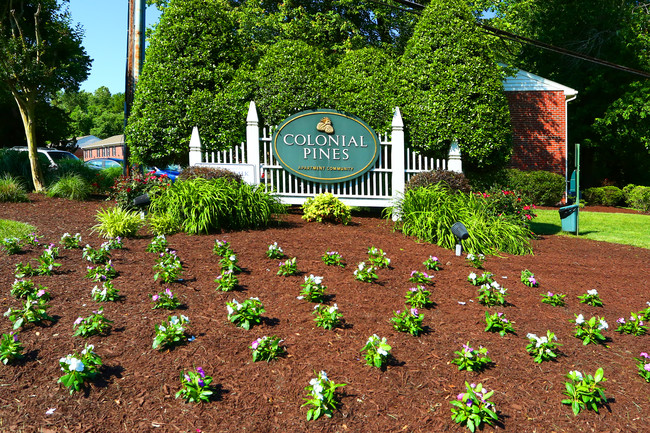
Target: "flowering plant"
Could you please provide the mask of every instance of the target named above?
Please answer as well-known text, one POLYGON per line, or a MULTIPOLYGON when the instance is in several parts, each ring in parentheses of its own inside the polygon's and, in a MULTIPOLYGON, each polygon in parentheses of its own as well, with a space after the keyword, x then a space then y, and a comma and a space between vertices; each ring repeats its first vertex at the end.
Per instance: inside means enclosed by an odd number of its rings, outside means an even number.
POLYGON ((639 311, 638 314, 640 316, 646 321, 650 321, 650 302, 646 302, 648 306, 643 310, 639 311))
POLYGON ((14 274, 16 278, 23 278, 29 276, 33 276, 37 274, 37 272, 32 266, 29 262, 25 264, 21 262, 20 262, 16 264, 16 265, 14 274))
POLYGON ((429 258, 423 262, 423 264, 427 270, 430 270, 439 271, 440 269, 441 264, 438 258, 434 256, 429 256, 429 258))
POLYGON ((361 352, 365 352, 364 357, 366 361, 366 364, 380 368, 385 366, 390 356, 391 346, 387 344, 387 341, 385 337, 380 339, 375 333, 368 340, 365 345, 361 350, 361 352))
POLYGON ((599 384, 606 381, 602 368, 598 368, 594 376, 588 375, 585 378, 582 373, 578 371, 572 371, 567 374, 567 378, 571 381, 565 383, 565 389, 564 394, 570 398, 562 400, 562 404, 571 405, 574 416, 577 416, 582 409, 591 409, 598 413, 598 407, 607 401, 603 388, 599 384))
POLYGON ((466 426, 472 433, 478 428, 480 429, 484 423, 490 425, 494 425, 494 422, 498 420, 498 416, 496 412, 496 408, 493 402, 488 399, 493 395, 494 391, 488 391, 480 384, 469 384, 465 381, 466 392, 458 395, 456 400, 451 402, 452 406, 451 410, 452 414, 452 420, 458 424, 466 426))
POLYGON ((335 390, 340 387, 345 386, 345 384, 337 384, 329 380, 325 372, 321 371, 316 378, 311 379, 308 386, 305 388, 308 392, 308 396, 305 403, 300 407, 311 406, 307 412, 307 421, 317 419, 323 414, 328 417, 332 417, 332 412, 339 404, 335 395, 335 390))
POLYGON ((157 272, 154 275, 154 280, 158 280, 159 277, 163 283, 170 283, 179 279, 183 271, 181 261, 174 250, 167 249, 165 252, 161 253, 153 267, 153 270, 157 272))
POLYGON ((10 292, 13 297, 20 298, 25 298, 30 295, 34 295, 40 290, 47 289, 39 284, 37 289, 33 281, 29 280, 22 280, 15 279, 10 292))
POLYGON ((369 261, 372 265, 379 269, 384 268, 389 268, 391 260, 386 257, 386 253, 382 250, 373 246, 368 249, 369 261))
POLYGON ((0 240, 0 244, 4 249, 7 255, 11 255, 19 253, 21 251, 20 238, 14 237, 8 237, 0 240))
POLYGON ((624 334, 632 334, 636 336, 644 335, 648 330, 647 326, 644 323, 643 318, 639 313, 630 312, 631 316, 627 321, 622 317, 617 320, 617 322, 619 325, 615 331, 624 334))
POLYGON ((175 297, 172 291, 168 288, 154 295, 150 295, 153 304, 152 309, 162 309, 173 310, 179 308, 181 305, 181 301, 175 297))
POLYGON ((82 257, 88 261, 94 264, 103 264, 107 263, 111 256, 110 249, 105 246, 103 246, 97 249, 92 248, 88 243, 82 250, 82 257))
POLYGON ((182 397, 188 402, 208 402, 210 399, 213 392, 210 387, 213 378, 206 375, 204 370, 200 367, 196 367, 197 372, 190 371, 180 373, 181 388, 175 395, 176 398, 182 397))
POLYGON ((371 283, 378 278, 376 271, 377 270, 373 265, 368 265, 364 262, 360 262, 354 272, 355 279, 364 282, 371 283))
POLYGON ((111 259, 105 265, 101 265, 96 267, 90 266, 87 267, 87 272, 85 276, 87 278, 89 278, 97 282, 107 281, 111 280, 117 276, 117 270, 113 267, 111 259))
POLYGON ((278 270, 277 275, 287 276, 296 275, 298 271, 296 263, 296 257, 294 257, 289 259, 284 262, 280 262, 278 266, 280 266, 278 270))
POLYGON ((213 253, 218 256, 223 257, 229 255, 233 253, 233 251, 229 242, 220 240, 215 240, 215 242, 213 248, 213 253))
POLYGON ((228 313, 228 319, 234 324, 247 330, 249 330, 252 325, 261 323, 262 319, 261 314, 265 312, 264 306, 259 299, 260 298, 252 297, 240 303, 234 299, 230 302, 225 303, 228 313))
POLYGON ((279 345, 283 340, 276 336, 269 337, 267 336, 263 336, 252 342, 250 348, 252 351, 253 362, 262 361, 266 361, 268 362, 277 358, 285 353, 285 348, 279 345))
POLYGON ((103 314, 103 308, 96 311, 93 311, 91 315, 85 318, 79 317, 75 320, 74 325, 75 330, 74 336, 80 336, 86 338, 93 335, 105 334, 110 330, 112 321, 105 318, 103 314))
POLYGON ((110 191, 109 196, 110 200, 115 200, 116 205, 124 209, 130 209, 133 205, 133 200, 137 197, 146 193, 152 198, 171 186, 171 181, 167 175, 156 176, 152 173, 141 174, 135 173, 131 176, 119 176, 116 180, 110 191))
POLYGON ((60 244, 62 245, 64 249, 69 249, 80 248, 81 238, 80 232, 75 234, 76 235, 71 235, 67 232, 62 235, 60 240, 60 244))
POLYGON ((469 343, 463 345, 462 349, 453 353, 457 355, 451 362, 457 365, 459 370, 463 370, 479 372, 486 368, 492 361, 488 356, 488 350, 481 345, 477 350, 470 346, 469 343))
POLYGON ((493 274, 489 272, 485 272, 479 277, 473 272, 471 272, 468 276, 468 280, 472 285, 479 286, 485 284, 490 284, 494 281, 492 277, 494 276, 493 274))
POLYGON ((220 275, 216 277, 214 281, 217 283, 217 290, 226 291, 230 291, 234 290, 236 286, 239 282, 238 278, 232 270, 226 269, 228 270, 222 270, 220 275))
POLYGON ((409 281, 418 284, 433 284, 433 275, 430 275, 425 272, 421 272, 415 270, 411 272, 410 276, 409 281))
POLYGON ((521 271, 521 280, 523 284, 529 287, 538 287, 538 283, 533 273, 527 269, 521 271))
POLYGON ((506 301, 504 300, 507 295, 507 289, 501 286, 494 280, 491 284, 483 284, 478 290, 478 299, 479 303, 487 306, 504 305, 506 301))
POLYGON ((500 336, 504 337, 507 333, 511 333, 515 334, 515 332, 512 321, 508 320, 502 312, 499 312, 491 314, 487 311, 485 313, 486 328, 485 329, 486 332, 498 332, 500 336))
POLYGON ((242 271, 238 264, 238 258, 235 253, 231 251, 230 254, 225 255, 221 258, 220 263, 222 269, 229 270, 236 274, 242 271))
POLYGON ((74 353, 66 356, 59 361, 61 369, 65 374, 59 378, 58 383, 62 383, 65 387, 70 388, 70 394, 81 390, 87 382, 95 378, 99 373, 99 368, 102 364, 102 360, 94 351, 94 345, 86 345, 81 354, 74 353))
POLYGON ((116 289, 111 281, 103 281, 101 290, 96 284, 91 290, 91 297, 97 302, 112 302, 116 301, 120 299, 119 289, 116 289))
POLYGON ((575 336, 583 340, 583 345, 602 343, 606 341, 606 337, 602 335, 601 331, 608 329, 608 323, 602 318, 592 317, 586 321, 583 314, 576 315, 575 320, 572 320, 576 325, 574 333, 575 336))
POLYGON ((407 332, 417 337, 423 330, 422 323, 424 315, 419 313, 418 308, 412 308, 408 311, 401 312, 400 310, 395 312, 391 320, 394 329, 400 332, 407 332))
POLYGON ((37 258, 39 262, 39 266, 35 271, 40 275, 52 275, 53 268, 61 266, 61 264, 54 261, 59 255, 59 251, 55 244, 51 243, 44 249, 42 254, 37 258))
POLYGON ((24 349, 22 345, 18 340, 17 333, 12 331, 8 334, 2 334, 2 337, 0 339, 0 360, 3 364, 7 365, 9 363, 23 358, 22 352, 24 349))
POLYGON ((405 298, 406 298, 405 302, 413 307, 418 308, 423 308, 430 304, 431 302, 429 298, 430 292, 424 286, 418 285, 420 286, 410 288, 406 293, 405 298))
POLYGON ((564 306, 565 304, 564 299, 566 296, 565 294, 553 293, 549 291, 545 294, 540 294, 541 297, 542 295, 542 303, 545 303, 554 306, 564 306))
POLYGON ((100 248, 104 248, 109 250, 116 249, 123 249, 124 247, 123 239, 119 236, 118 236, 111 238, 101 244, 100 248))
POLYGON ((266 253, 267 257, 273 259, 280 259, 284 257, 284 253, 281 247, 279 246, 278 246, 277 242, 272 243, 274 244, 269 245, 267 250, 266 253))
POLYGON ((634 358, 637 362, 638 373, 646 382, 650 382, 650 355, 645 352, 641 352, 639 358, 634 358))
POLYGON ((580 303, 584 303, 592 306, 601 307, 603 306, 603 302, 602 302, 596 289, 592 289, 587 291, 587 293, 582 295, 578 296, 578 299, 580 299, 580 303))
POLYGON ((556 342, 557 338, 554 333, 553 333, 548 330, 546 336, 538 337, 536 334, 528 333, 527 336, 529 343, 526 347, 526 349, 531 356, 534 356, 534 361, 538 363, 545 361, 550 361, 558 356, 553 352, 560 344, 556 342))
POLYGON ((504 190, 495 187, 490 189, 487 193, 482 194, 487 204, 489 210, 493 215, 498 216, 513 223, 527 227, 536 216, 534 212, 536 208, 534 204, 527 198, 516 191, 504 190))
POLYGON ((329 266, 336 266, 345 267, 345 264, 342 257, 338 252, 334 251, 327 251, 321 258, 324 263, 329 266))
POLYGON ((168 242, 164 234, 162 234, 154 237, 151 242, 147 245, 146 250, 147 252, 158 253, 162 253, 166 251, 168 247, 168 242))
POLYGON ((479 254, 475 255, 471 253, 468 253, 465 260, 475 268, 478 269, 483 269, 483 263, 485 259, 485 257, 483 254, 479 254))
POLYGON ((319 304, 314 307, 315 321, 318 327, 330 330, 340 326, 343 316, 338 310, 338 306, 336 303, 332 306, 322 305, 319 304))
POLYGON ((301 286, 302 288, 298 299, 305 299, 310 302, 323 302, 325 298, 325 292, 327 287, 322 285, 322 281, 323 277, 319 276, 315 276, 312 274, 308 276, 305 276, 305 282, 301 286))
POLYGON ((38 234, 34 232, 31 232, 23 237, 24 240, 27 245, 36 246, 38 246, 40 242, 40 239, 38 238, 38 234))
POLYGON ((26 322, 35 323, 39 324, 46 320, 53 321, 53 318, 48 315, 46 311, 50 306, 46 303, 49 296, 44 290, 40 290, 37 294, 33 296, 29 295, 23 304, 23 308, 19 310, 10 308, 3 315, 7 317, 14 323, 13 328, 15 330, 21 327, 26 322))
POLYGON ((188 317, 181 315, 179 319, 177 316, 171 316, 165 321, 155 327, 155 334, 152 348, 161 350, 166 347, 172 347, 179 344, 185 340, 185 329, 184 325, 190 322, 188 317))

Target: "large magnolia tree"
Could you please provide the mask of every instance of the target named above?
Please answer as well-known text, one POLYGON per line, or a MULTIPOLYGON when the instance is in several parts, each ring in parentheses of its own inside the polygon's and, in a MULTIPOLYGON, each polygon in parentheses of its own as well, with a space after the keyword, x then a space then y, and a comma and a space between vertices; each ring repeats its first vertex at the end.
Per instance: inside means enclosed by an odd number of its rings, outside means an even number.
POLYGON ((29 151, 29 157, 35 190, 39 192, 44 190, 43 174, 40 170, 37 160, 36 128, 39 103, 47 102, 61 89, 77 88, 79 83, 86 79, 91 62, 81 44, 83 32, 79 26, 73 26, 69 15, 64 6, 69 0, 4 0, 0 4, 0 84, 9 90, 18 107, 23 123, 29 151))

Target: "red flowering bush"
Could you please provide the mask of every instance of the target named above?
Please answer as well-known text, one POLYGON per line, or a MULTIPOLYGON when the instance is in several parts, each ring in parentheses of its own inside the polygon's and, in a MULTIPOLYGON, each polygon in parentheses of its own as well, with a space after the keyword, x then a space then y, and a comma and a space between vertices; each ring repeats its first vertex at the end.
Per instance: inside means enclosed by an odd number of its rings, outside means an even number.
POLYGON ((536 208, 534 204, 529 199, 515 191, 505 190, 497 188, 493 188, 486 192, 477 194, 481 196, 486 200, 488 208, 494 215, 506 218, 516 224, 528 226, 531 221, 537 216, 534 212, 536 208))
POLYGON ((133 208, 133 199, 146 193, 151 197, 155 196, 170 187, 172 183, 170 179, 165 175, 157 176, 151 173, 145 174, 136 173, 131 176, 121 176, 116 179, 114 184, 111 188, 110 199, 115 200, 116 205, 125 209, 133 208))

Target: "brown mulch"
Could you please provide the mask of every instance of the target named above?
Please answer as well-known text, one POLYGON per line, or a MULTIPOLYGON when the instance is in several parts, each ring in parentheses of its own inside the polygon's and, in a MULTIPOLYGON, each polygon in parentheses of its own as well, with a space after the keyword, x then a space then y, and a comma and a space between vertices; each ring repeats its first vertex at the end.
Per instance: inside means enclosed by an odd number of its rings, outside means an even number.
MULTIPOLYGON (((534 242, 534 256, 489 256, 484 265, 509 292, 507 307, 489 309, 503 312, 514 322, 518 334, 505 336, 484 332, 484 307, 477 302, 476 288, 466 281, 473 269, 450 251, 393 232, 391 224, 375 216, 356 215, 349 227, 307 223, 295 212, 281 217, 281 223, 271 229, 200 236, 174 235, 167 238, 184 263, 184 281, 164 286, 153 280, 154 255, 144 251, 152 237, 143 230, 141 238, 125 240, 126 249, 113 251, 113 262, 120 274, 113 282, 124 297, 121 302, 101 304, 114 329, 106 336, 73 337, 73 321, 99 307, 89 295, 94 283, 84 278, 86 267, 79 250, 62 250, 56 275, 35 277, 34 281, 49 288, 54 323, 39 327, 27 326, 18 335, 28 356, 19 365, 0 365, 0 432, 409 432, 468 431, 452 423, 449 406, 467 382, 482 383, 490 389, 500 415, 499 424, 483 431, 534 432, 648 432, 650 385, 638 375, 633 357, 650 350, 650 337, 616 334, 616 319, 645 308, 650 296, 647 274, 650 250, 562 236, 547 236, 534 242), (431 288, 434 305, 424 311, 427 333, 417 337, 395 331, 389 322, 394 310, 403 309, 410 271, 423 270, 422 261, 434 254, 444 263, 431 288), (171 313, 152 309, 149 296, 168 286, 184 303, 181 313, 190 317, 189 334, 197 338, 172 350, 159 351, 151 349, 154 327, 171 313), (562 405, 565 375, 573 369, 593 374, 599 366, 605 370, 607 403, 599 412, 585 411, 574 417, 569 406, 562 405), (58 359, 81 348, 88 342, 94 344, 105 365, 101 377, 87 391, 71 395, 57 381, 61 374, 58 359), (345 327, 330 331, 314 326, 312 304, 296 299, 305 275, 320 275, 345 319, 345 327), (341 405, 332 417, 306 422, 306 408, 301 408, 309 380, 323 369, 334 382, 348 384, 339 391, 341 405), (173 397, 179 387, 179 372, 200 366, 215 379, 216 399, 206 404, 188 404, 173 397), (215 239, 229 240, 240 259, 242 289, 230 293, 216 292, 214 280, 220 269, 212 249, 215 239), (258 296, 266 308, 264 323, 246 332, 227 321, 225 303, 234 298, 240 301, 258 296), (607 345, 584 345, 572 335, 574 313, 603 316, 609 324, 607 345), (536 364, 525 350, 527 333, 543 334, 548 329, 556 333, 562 346, 558 361, 536 364), (466 342, 487 347, 494 364, 481 373, 460 371, 449 361, 466 342), (378 271, 379 280, 372 285, 353 280, 355 264, 366 259, 368 246, 381 247, 392 261, 390 269, 378 271), (395 358, 384 371, 366 366, 359 350, 374 333, 387 338, 395 358), (271 363, 253 363, 249 345, 263 334, 283 337, 288 355, 271 363), (277 277, 278 260, 266 259, 265 250, 276 241, 290 257, 296 256, 301 276, 277 277), (349 266, 345 268, 326 267, 319 258, 328 250, 340 251, 349 266), (540 303, 540 294, 548 291, 566 293, 567 307, 554 307, 540 303), (601 309, 577 303, 577 296, 596 288, 605 304, 601 309), (541 287, 529 289, 518 280, 522 269, 532 270, 541 287)), ((0 217, 34 224, 46 242, 58 242, 63 232, 80 232, 85 242, 97 247, 102 240, 90 232, 100 201, 78 202, 31 195, 31 203, 0 204, 0 217)), ((15 264, 37 258, 41 248, 32 248, 14 256, 0 255, 0 311, 21 305, 10 294, 15 264)), ((0 317, 0 332, 8 333, 13 326, 7 318, 0 317)))

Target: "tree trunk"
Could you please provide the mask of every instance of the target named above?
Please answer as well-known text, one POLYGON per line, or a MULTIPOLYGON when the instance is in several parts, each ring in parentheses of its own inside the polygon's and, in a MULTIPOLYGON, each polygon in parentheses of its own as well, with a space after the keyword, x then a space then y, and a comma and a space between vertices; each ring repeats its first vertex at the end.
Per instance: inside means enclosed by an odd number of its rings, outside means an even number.
POLYGON ((40 193, 45 191, 45 186, 43 174, 38 163, 38 155, 36 141, 35 108, 35 104, 29 101, 25 101, 21 98, 14 94, 15 99, 19 108, 24 127, 27 142, 28 152, 33 182, 35 191, 40 193))

